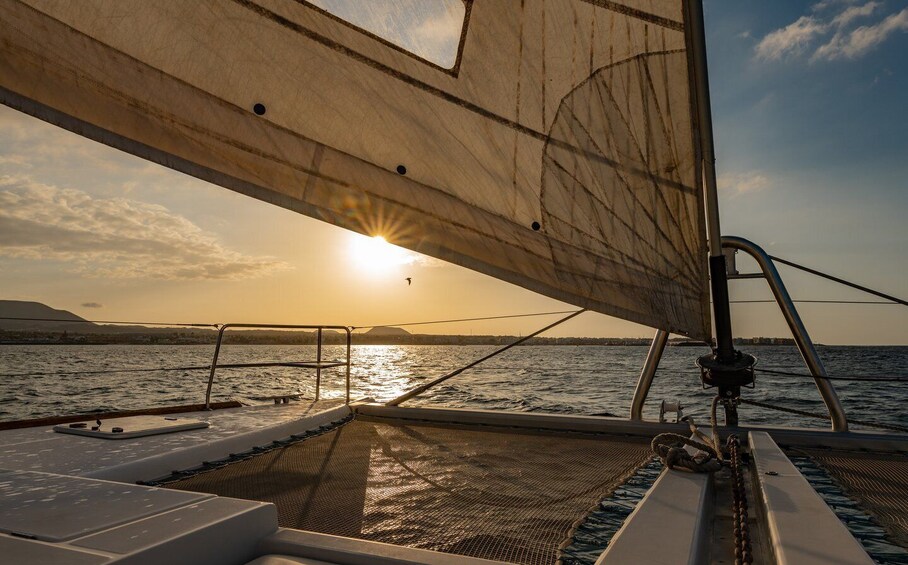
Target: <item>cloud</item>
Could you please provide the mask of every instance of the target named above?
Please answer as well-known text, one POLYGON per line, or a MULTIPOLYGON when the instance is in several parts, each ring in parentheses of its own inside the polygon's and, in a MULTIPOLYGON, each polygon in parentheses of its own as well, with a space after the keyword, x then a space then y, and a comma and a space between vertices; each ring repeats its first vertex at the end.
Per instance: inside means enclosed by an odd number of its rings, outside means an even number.
POLYGON ((755 49, 758 58, 765 60, 777 60, 788 54, 798 54, 804 51, 815 37, 825 33, 826 27, 823 23, 811 16, 802 16, 792 24, 772 32, 763 38, 757 45, 755 49))
POLYGON ((274 258, 249 256, 226 248, 210 233, 204 231, 186 218, 173 213, 164 207, 121 198, 95 198, 80 190, 59 188, 34 182, 27 177, 0 177, 0 256, 37 260, 56 260, 71 263, 78 273, 91 277, 167 279, 171 280, 238 279, 262 276, 288 266, 274 258))
POLYGON ((91 308, 95 309, 98 308, 102 308, 103 306, 102 304, 95 302, 85 302, 87 303, 82 303, 81 306, 85 308, 91 308))
POLYGON ((873 1, 857 4, 852 0, 824 0, 811 6, 812 15, 805 15, 788 25, 769 33, 760 40, 754 49, 757 59, 768 61, 779 60, 786 57, 795 57, 811 50, 810 61, 844 59, 855 59, 869 52, 895 32, 908 30, 908 8, 884 17, 869 25, 857 26, 858 22, 874 16, 879 12, 884 3, 873 1))
POLYGON ((881 2, 869 2, 861 6, 850 6, 833 18, 831 23, 834 27, 839 28, 846 26, 857 19, 869 16, 879 7, 881 6, 881 2))
POLYGON ((883 42, 891 35, 899 31, 908 31, 908 7, 899 12, 891 15, 874 25, 858 27, 846 33, 837 32, 830 41, 819 47, 811 59, 824 59, 828 60, 845 59, 856 59, 864 55, 883 42))
POLYGON ((364 2, 360 0, 309 0, 314 4, 338 17, 379 36, 421 57, 449 69, 454 66, 465 17, 465 4, 460 0, 397 0, 393 2, 364 2))
POLYGON ((737 195, 740 194, 756 192, 766 189, 770 184, 769 179, 762 173, 758 171, 752 171, 744 173, 720 175, 717 180, 718 188, 721 190, 731 192, 737 195))

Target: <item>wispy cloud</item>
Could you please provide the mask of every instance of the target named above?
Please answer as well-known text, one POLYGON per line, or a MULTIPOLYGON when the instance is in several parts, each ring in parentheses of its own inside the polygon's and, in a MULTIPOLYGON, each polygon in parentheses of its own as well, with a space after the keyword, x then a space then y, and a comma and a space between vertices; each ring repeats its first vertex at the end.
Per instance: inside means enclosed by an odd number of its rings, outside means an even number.
POLYGON ((755 47, 758 58, 766 60, 777 60, 786 55, 802 53, 816 37, 826 32, 827 26, 817 19, 811 16, 803 16, 794 22, 783 28, 774 31, 765 36, 755 47))
POLYGON ((908 31, 908 7, 899 12, 890 15, 874 25, 858 27, 847 32, 837 32, 829 41, 818 48, 814 54, 813 59, 824 59, 828 60, 843 59, 856 59, 866 54, 893 34, 900 31, 908 31))
POLYGON ((751 171, 743 173, 721 175, 717 180, 718 188, 736 195, 755 192, 763 190, 769 187, 770 181, 768 177, 763 173, 759 171, 751 171))
POLYGON ((94 309, 101 308, 104 306, 102 304, 95 302, 85 302, 87 303, 82 303, 81 306, 85 308, 90 308, 94 309))
POLYGON ((238 279, 262 276, 288 266, 274 258, 249 256, 226 248, 211 234, 204 231, 187 219, 171 212, 164 207, 121 198, 95 198, 80 190, 59 188, 34 182, 27 177, 0 177, 0 256, 38 260, 56 260, 70 263, 76 271, 85 276, 116 278, 189 279, 238 279))
POLYGON ((314 4, 338 17, 379 36, 417 55, 442 66, 450 68, 455 64, 458 47, 465 16, 465 7, 462 0, 373 0, 366 2, 360 0, 308 0, 314 4))
POLYGON ((884 2, 872 1, 858 4, 852 0, 824 0, 811 6, 811 15, 801 16, 795 21, 764 36, 755 47, 755 54, 758 59, 766 61, 780 60, 786 57, 795 57, 810 52, 810 61, 845 59, 855 59, 864 55, 883 42, 894 33, 908 30, 908 8, 888 15, 881 14, 884 2), (857 25, 870 18, 876 18, 870 25, 857 25))

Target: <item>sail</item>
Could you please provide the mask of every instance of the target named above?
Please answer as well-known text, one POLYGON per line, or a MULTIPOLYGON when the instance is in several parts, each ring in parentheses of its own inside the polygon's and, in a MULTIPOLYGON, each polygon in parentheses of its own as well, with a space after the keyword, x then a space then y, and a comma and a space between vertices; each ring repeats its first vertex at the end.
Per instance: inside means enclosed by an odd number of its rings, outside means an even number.
MULTIPOLYGON (((330 9, 332 0, 159 0, 80 0, 10 0, 0 4, 0 101, 96 140, 256 198, 502 279, 566 302, 639 323, 703 339, 710 335, 704 218, 682 2, 675 0, 467 0, 454 16, 459 28, 449 53, 429 58, 374 26, 398 29, 409 10, 395 9, 368 24, 330 9)), ((388 2, 358 2, 374 12, 388 2)))

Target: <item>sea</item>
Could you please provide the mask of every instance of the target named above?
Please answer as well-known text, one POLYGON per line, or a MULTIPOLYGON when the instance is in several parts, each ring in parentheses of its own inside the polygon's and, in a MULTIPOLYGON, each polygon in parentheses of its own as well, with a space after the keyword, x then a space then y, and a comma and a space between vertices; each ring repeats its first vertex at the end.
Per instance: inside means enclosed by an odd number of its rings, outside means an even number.
MULTIPOLYGON (((208 378, 207 370, 183 370, 179 367, 210 365, 213 345, 1 345, 0 350, 0 421, 198 403, 203 402, 208 378)), ((628 416, 633 392, 648 349, 640 346, 518 346, 448 380, 406 403, 411 406, 432 406, 565 414, 628 416)), ((902 376, 902 382, 834 381, 847 415, 858 420, 908 426, 908 347, 819 346, 819 352, 831 376, 858 377, 902 376)), ((351 398, 387 401, 431 379, 449 373, 494 350, 496 346, 361 345, 352 347, 351 398)), ((669 346, 666 350, 643 412, 646 419, 658 419, 661 401, 681 402, 684 414, 706 425, 714 390, 702 389, 695 361, 705 348, 669 346)), ((268 402, 272 395, 298 394, 307 399, 315 393, 315 370, 292 367, 262 367, 218 370, 213 387, 212 401, 238 400, 250 404, 268 402)), ((743 398, 821 415, 826 413, 813 379, 758 372, 754 388, 743 390, 743 398)), ((222 348, 219 364, 315 360, 315 346, 226 345, 222 348)), ((741 424, 829 427, 827 420, 742 404, 739 410, 741 424)), ((758 368, 803 373, 807 371, 795 346, 764 346, 744 348, 758 358, 758 368)), ((343 369, 323 370, 321 396, 342 398, 345 394, 343 369)), ((343 359, 343 347, 325 346, 323 359, 343 359)))

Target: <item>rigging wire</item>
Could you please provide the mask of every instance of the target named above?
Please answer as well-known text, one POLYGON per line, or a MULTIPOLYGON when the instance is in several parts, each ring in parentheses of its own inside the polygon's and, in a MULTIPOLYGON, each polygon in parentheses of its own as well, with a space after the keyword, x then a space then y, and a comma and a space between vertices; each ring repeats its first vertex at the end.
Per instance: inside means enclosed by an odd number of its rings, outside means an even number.
MULTIPOLYGON (((799 303, 812 303, 835 304, 865 304, 888 305, 899 305, 899 302, 883 301, 864 301, 842 300, 792 300, 792 302, 799 303)), ((778 301, 771 299, 758 299, 754 300, 730 300, 729 303, 775 303, 778 301)))
POLYGON ((473 321, 480 321, 502 319, 555 315, 570 314, 577 310, 568 310, 564 311, 558 311, 524 314, 493 316, 470 318, 441 320, 417 322, 356 326, 351 326, 352 330, 361 329, 383 327, 401 327, 423 325, 473 321))
POLYGON ((903 305, 908 306, 908 301, 898 298, 840 278, 799 264, 791 261, 774 256, 769 256, 772 260, 803 271, 838 283, 879 297, 903 305))

